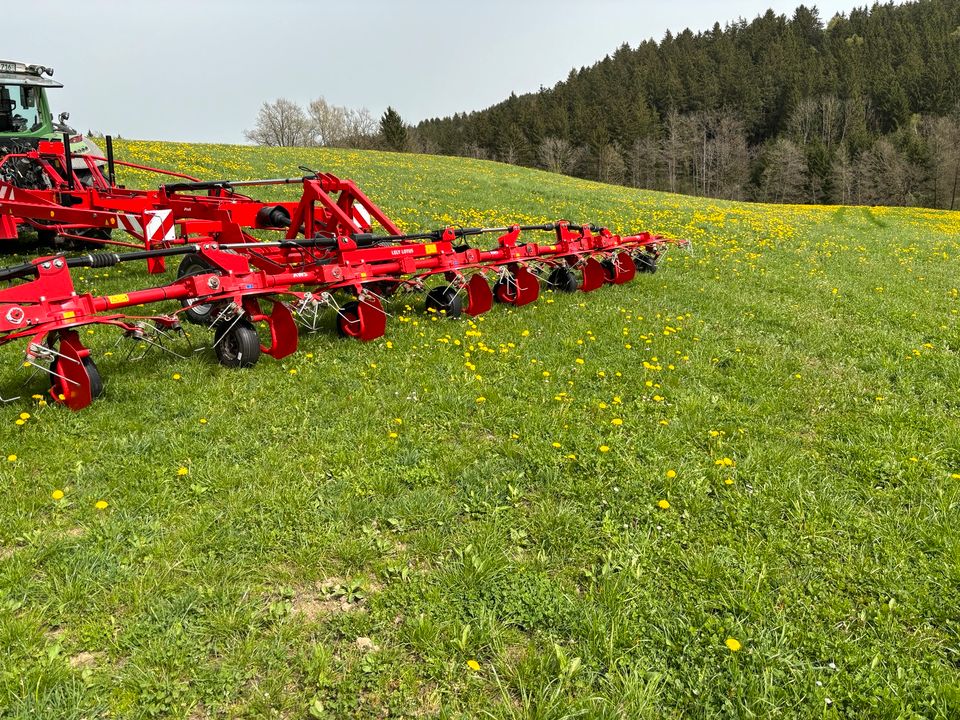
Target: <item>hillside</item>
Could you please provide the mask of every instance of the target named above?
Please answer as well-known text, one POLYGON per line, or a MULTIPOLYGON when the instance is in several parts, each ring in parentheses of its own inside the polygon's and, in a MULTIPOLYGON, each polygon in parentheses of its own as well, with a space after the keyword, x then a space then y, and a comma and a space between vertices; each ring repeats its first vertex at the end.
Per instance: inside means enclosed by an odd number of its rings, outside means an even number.
MULTIPOLYGON (((236 373, 180 342, 182 359, 154 352, 133 364, 113 333, 87 335, 106 383, 105 396, 78 414, 25 399, 2 407, 0 537, 0 715, 15 717, 278 717, 489 716, 502 718, 738 716, 956 717, 960 712, 958 637, 960 562, 960 323, 960 214, 932 210, 747 204, 628 189, 485 161, 358 151, 273 149, 118 141, 118 157, 211 178, 296 176, 300 164, 351 177, 406 230, 568 218, 689 238, 693 252, 672 251, 657 274, 587 295, 544 295, 533 307, 494 310, 471 324, 426 316, 417 297, 394 301, 386 338, 364 346, 326 333, 304 336, 295 356, 236 373)), ((115 293, 156 282, 137 267, 84 274, 80 287, 115 293)), ((21 389, 21 347, 0 348, 0 395, 42 393, 42 378, 21 389)), ((209 340, 197 329, 190 341, 198 347, 209 340)))
POLYGON ((493 159, 627 185, 714 197, 789 202, 918 205, 957 209, 960 135, 960 5, 952 0, 921 0, 859 7, 833 18, 821 17, 814 6, 800 5, 790 16, 773 13, 725 23, 722 6, 712 9, 719 20, 710 31, 668 33, 659 40, 645 39, 643 28, 623 27, 624 37, 635 43, 614 49, 591 67, 574 68, 565 80, 532 94, 514 95, 487 109, 420 122, 416 134, 419 147, 431 151, 493 159))

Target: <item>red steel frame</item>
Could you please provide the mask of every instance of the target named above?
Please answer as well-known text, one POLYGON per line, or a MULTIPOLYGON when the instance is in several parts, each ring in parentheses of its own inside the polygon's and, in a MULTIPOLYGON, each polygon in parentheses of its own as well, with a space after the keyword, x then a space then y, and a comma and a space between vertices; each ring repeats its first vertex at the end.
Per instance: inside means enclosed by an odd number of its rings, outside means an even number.
POLYGON ((174 173, 181 181, 146 192, 110 186, 91 158, 87 161, 94 179, 90 187, 65 182, 55 166, 70 167, 59 143, 43 143, 36 152, 19 155, 43 164, 54 185, 50 190, 24 190, 0 181, 0 220, 64 233, 91 228, 121 228, 140 239, 143 252, 44 257, 0 271, 0 280, 24 280, 0 291, 0 344, 27 339, 26 361, 52 373, 52 397, 75 410, 87 406, 99 391, 89 350, 81 344, 76 328, 93 324, 114 326, 135 337, 142 337, 148 322, 162 329, 179 329, 179 318, 191 308, 213 307, 220 338, 260 322, 268 326, 269 343, 260 344, 260 350, 278 359, 297 351, 297 315, 322 303, 336 306, 341 333, 367 341, 384 335, 387 317, 380 299, 403 287, 422 288, 426 279, 441 275, 452 291, 466 296, 465 312, 475 316, 489 310, 494 300, 519 306, 536 301, 541 286, 533 270, 576 270, 576 288, 588 293, 606 284, 627 283, 639 271, 652 271, 666 244, 680 242, 647 233, 620 237, 605 229, 559 222, 527 227, 455 229, 405 236, 354 183, 322 172, 298 179, 205 183, 174 173), (159 286, 106 296, 76 293, 70 267, 105 267, 129 260, 146 259, 151 272, 162 271, 164 258, 188 254, 204 270, 159 286), (298 202, 263 203, 234 192, 234 186, 287 184, 301 182, 302 194, 298 202), (143 316, 128 315, 127 308, 177 300, 185 306, 173 312, 143 316), (485 249, 455 244, 468 236, 498 232, 496 246, 485 249), (520 242, 523 231, 552 231, 550 243, 520 242), (266 243, 250 233, 255 230, 273 230, 283 237, 266 243), (341 290, 358 299, 341 308, 332 295, 341 290), (371 235, 374 222, 388 235, 371 235), (486 276, 499 278, 492 291, 486 276), (206 195, 186 194, 190 190, 207 190, 206 195))

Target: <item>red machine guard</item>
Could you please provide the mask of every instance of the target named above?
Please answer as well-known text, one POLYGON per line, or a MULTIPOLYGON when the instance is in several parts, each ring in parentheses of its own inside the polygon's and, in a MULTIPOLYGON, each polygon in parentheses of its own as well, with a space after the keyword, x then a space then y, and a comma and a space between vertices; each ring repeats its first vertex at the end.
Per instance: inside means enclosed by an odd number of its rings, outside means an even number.
POLYGON ((599 261, 592 257, 586 259, 582 267, 583 279, 580 289, 584 292, 591 292, 598 289, 604 285, 605 279, 605 273, 603 267, 599 261))
POLYGON ((615 272, 613 282, 618 285, 627 283, 634 279, 637 271, 635 263, 629 254, 625 252, 619 252, 613 259, 615 272))
POLYGON ((92 393, 91 380, 83 361, 91 352, 83 346, 76 331, 67 330, 60 332, 60 341, 58 351, 62 356, 57 358, 53 369, 60 377, 54 379, 56 385, 60 386, 63 400, 56 396, 56 390, 51 388, 51 395, 56 402, 61 402, 75 411, 85 408, 92 403, 92 393))
POLYGON ((382 337, 385 333, 386 327, 386 314, 379 300, 375 296, 359 300, 358 309, 360 328, 359 339, 366 342, 382 337))
POLYGON ((295 321, 290 311, 284 303, 276 301, 273 305, 272 313, 267 319, 271 337, 271 347, 262 349, 276 359, 281 359, 296 352, 298 345, 298 329, 295 321))
POLYGON ((465 312, 471 316, 476 316, 487 312, 492 308, 493 302, 493 294, 488 283, 481 273, 477 273, 472 276, 470 280, 466 285, 467 299, 467 305, 465 312))
POLYGON ((531 273, 524 266, 520 266, 513 275, 517 286, 517 297, 514 304, 518 307, 531 303, 537 300, 539 296, 539 283, 537 277, 531 273))

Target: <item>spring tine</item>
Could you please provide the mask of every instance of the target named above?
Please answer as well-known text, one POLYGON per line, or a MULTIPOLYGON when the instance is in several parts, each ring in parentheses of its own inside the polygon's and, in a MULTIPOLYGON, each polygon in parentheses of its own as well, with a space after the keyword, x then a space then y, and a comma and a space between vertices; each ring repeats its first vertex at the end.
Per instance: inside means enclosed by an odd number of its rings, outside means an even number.
MULTIPOLYGON (((54 356, 59 358, 68 360, 75 363, 79 363, 79 361, 73 358, 67 356, 55 350, 51 347, 41 346, 31 343, 27 351, 34 354, 38 357, 47 357, 54 356)), ((28 360, 29 365, 34 363, 28 359, 28 360)))
POLYGON ((171 355, 180 359, 187 359, 187 357, 179 354, 163 345, 162 342, 152 340, 145 335, 139 339, 148 344, 146 352, 137 360, 142 360, 152 348, 156 348, 161 351, 171 355))
POLYGON ((49 368, 47 368, 41 365, 38 365, 29 360, 25 361, 25 365, 30 365, 53 376, 77 386, 80 384, 63 376, 49 368))
POLYGON ((232 329, 243 318, 243 314, 238 314, 233 320, 227 328, 227 330, 221 335, 220 340, 214 342, 212 347, 214 348, 225 338, 231 328, 232 329))
POLYGON ((386 298, 364 287, 364 294, 368 293, 376 298, 380 301, 380 306, 379 308, 363 299, 362 296, 358 296, 358 301, 370 307, 380 310, 388 317, 395 317, 392 313, 387 312, 384 306, 386 298))

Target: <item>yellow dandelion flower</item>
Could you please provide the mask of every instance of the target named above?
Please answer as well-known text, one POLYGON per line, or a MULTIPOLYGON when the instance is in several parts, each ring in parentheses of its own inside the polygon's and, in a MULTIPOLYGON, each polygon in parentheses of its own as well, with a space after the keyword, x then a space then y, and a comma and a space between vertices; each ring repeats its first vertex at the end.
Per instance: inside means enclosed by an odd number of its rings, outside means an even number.
POLYGON ((388 437, 392 439, 396 439, 398 437, 398 433, 394 432, 390 432, 388 435, 388 437))
POLYGON ((60 489, 55 489, 51 494, 52 499, 57 501, 62 500, 65 494, 64 491, 60 489))
POLYGON ((177 474, 179 476, 186 476, 189 472, 188 468, 182 466, 178 469, 177 474))
POLYGON ((182 379, 182 377, 179 373, 175 373, 172 375, 172 379, 176 381, 178 381, 182 379))
POLYGON ((486 398, 484 396, 480 396, 476 398, 476 402, 477 404, 481 404, 485 402, 486 398))
POLYGON ((31 418, 31 417, 30 413, 24 412, 19 415, 19 418, 26 421, 27 420, 31 418))
POLYGON ((200 424, 207 424, 207 422, 208 422, 206 418, 200 418, 199 421, 200 424))
POLYGON ((741 643, 736 639, 732 637, 728 637, 725 642, 726 647, 733 652, 739 651, 742 647, 741 643))
POLYGON ((18 458, 19 457, 15 454, 11 454, 7 456, 7 461, 11 463, 16 462, 18 458))
POLYGON ((561 443, 557 442, 553 442, 552 445, 553 447, 558 449, 562 447, 561 443))
POLYGON ((665 499, 661 499, 657 504, 660 509, 666 510, 670 508, 670 503, 665 499))
POLYGON ((104 500, 100 500, 95 503, 95 508, 98 510, 104 510, 108 508, 109 504, 104 500))
POLYGON ((467 662, 467 665, 472 671, 476 672, 480 671, 481 667, 479 663, 476 660, 472 659, 467 662))
POLYGON ((666 477, 672 479, 676 477, 677 476, 677 472, 673 469, 669 469, 666 473, 666 477))
POLYGON ((615 418, 611 420, 611 424, 615 426, 619 426, 623 425, 623 420, 619 418, 615 418))
POLYGON ((602 453, 606 453, 610 451, 610 447, 606 445, 601 445, 598 450, 602 453))

